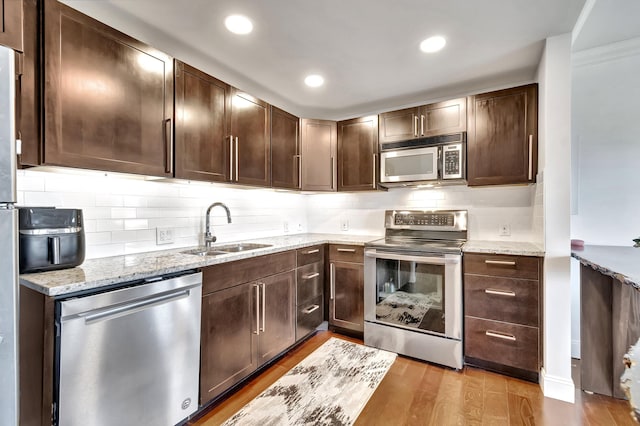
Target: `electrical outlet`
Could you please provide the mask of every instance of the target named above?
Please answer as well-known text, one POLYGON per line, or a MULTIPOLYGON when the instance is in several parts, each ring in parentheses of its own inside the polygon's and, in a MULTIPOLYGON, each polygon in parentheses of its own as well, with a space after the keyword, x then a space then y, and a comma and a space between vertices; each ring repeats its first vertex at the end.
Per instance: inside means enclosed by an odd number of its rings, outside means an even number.
POLYGON ((169 244, 174 243, 175 233, 173 228, 166 227, 162 228, 158 227, 156 230, 156 244, 158 245, 169 244))
POLYGON ((348 219, 342 219, 341 222, 341 230, 344 231, 348 231, 349 229, 349 223, 348 219))
POLYGON ((298 223, 297 226, 297 231, 303 231, 303 227, 302 223, 298 223))
POLYGON ((289 224, 288 222, 284 222, 283 226, 284 230, 284 233, 288 233, 289 231, 289 224))
POLYGON ((510 236, 511 234, 510 225, 508 224, 503 224, 499 226, 499 235, 502 236, 510 236))

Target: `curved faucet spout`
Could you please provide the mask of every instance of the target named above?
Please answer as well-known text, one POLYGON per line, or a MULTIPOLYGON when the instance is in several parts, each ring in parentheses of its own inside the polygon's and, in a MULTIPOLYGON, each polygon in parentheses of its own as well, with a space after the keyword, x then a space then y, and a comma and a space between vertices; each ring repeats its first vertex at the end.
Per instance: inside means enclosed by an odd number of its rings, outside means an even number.
POLYGON ((210 215, 211 211, 214 207, 219 206, 225 209, 228 223, 232 222, 229 208, 223 203, 219 202, 214 202, 207 208, 206 213, 206 217, 204 239, 205 245, 208 247, 218 239, 211 233, 210 226, 210 215))

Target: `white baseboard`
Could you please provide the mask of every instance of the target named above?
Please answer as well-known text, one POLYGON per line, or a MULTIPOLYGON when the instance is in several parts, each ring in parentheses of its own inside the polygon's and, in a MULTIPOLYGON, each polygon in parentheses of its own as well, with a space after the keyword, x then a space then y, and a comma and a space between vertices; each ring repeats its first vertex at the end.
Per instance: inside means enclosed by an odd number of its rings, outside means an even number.
POLYGON ((575 386, 572 379, 557 376, 547 375, 545 370, 543 367, 540 372, 540 383, 544 396, 572 403, 575 403, 575 386))
POLYGON ((571 357, 574 358, 580 359, 581 357, 580 344, 580 340, 572 340, 571 343, 571 357))

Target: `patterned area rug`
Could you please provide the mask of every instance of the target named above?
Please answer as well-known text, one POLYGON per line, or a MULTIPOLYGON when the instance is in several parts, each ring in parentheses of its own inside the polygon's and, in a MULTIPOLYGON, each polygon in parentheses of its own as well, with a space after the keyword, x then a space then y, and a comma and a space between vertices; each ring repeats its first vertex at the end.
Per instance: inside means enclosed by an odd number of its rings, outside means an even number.
POLYGON ((396 358, 396 354, 337 339, 331 338, 223 424, 224 426, 239 425, 282 426, 327 424, 334 425, 352 425, 396 358))
POLYGON ((401 291, 396 291, 377 304, 376 309, 376 318, 391 323, 412 327, 419 327, 423 319, 429 308, 440 306, 440 297, 435 293, 428 294, 412 293, 408 293, 401 291))

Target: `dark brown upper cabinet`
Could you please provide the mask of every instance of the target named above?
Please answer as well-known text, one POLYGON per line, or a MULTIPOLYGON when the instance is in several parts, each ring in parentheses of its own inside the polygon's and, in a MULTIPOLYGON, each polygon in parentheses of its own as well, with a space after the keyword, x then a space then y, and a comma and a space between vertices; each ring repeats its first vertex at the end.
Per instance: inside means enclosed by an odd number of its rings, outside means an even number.
POLYGON ((175 64, 175 177, 178 178, 207 181, 228 181, 230 177, 230 156, 232 142, 229 137, 230 131, 230 118, 231 86, 177 60, 175 64))
POLYGON ((169 177, 173 176, 173 61, 171 57, 56 1, 44 1, 44 164, 169 177))
POLYGON ((271 166, 270 145, 270 108, 269 104, 243 92, 233 88, 231 107, 231 127, 230 144, 233 148, 231 155, 231 181, 242 184, 261 186, 270 186, 271 182, 270 170, 271 166))
POLYGON ((338 191, 357 191, 376 190, 377 174, 378 134, 378 116, 369 116, 339 122, 337 123, 338 163, 338 191))
POLYGON ((301 162, 299 134, 299 118, 273 106, 271 108, 271 151, 272 187, 288 189, 301 189, 301 162))
POLYGON ((0 44, 18 51, 23 51, 23 0, 0 0, 0 44))
POLYGON ((427 105, 379 114, 379 139, 381 143, 407 140, 417 138, 467 131, 467 105, 466 98, 460 98, 427 105))
POLYGON ((469 106, 468 157, 467 180, 469 186, 513 184, 523 184, 535 182, 537 170, 537 83, 524 86, 477 95, 470 97, 469 106))
POLYGON ((337 191, 337 169, 336 164, 337 158, 337 123, 333 121, 310 119, 301 119, 302 176, 302 189, 312 191, 337 191))
MULTIPOLYGON (((40 81, 41 71, 39 54, 40 50, 38 15, 38 0, 22 0, 23 14, 23 51, 17 54, 18 59, 17 64, 18 77, 16 81, 16 97, 17 101, 16 118, 17 139, 21 140, 22 149, 18 159, 19 167, 36 166, 42 163, 42 143, 40 126, 42 114, 40 99, 40 81)), ((10 0, 9 3, 17 3, 19 0, 10 0)))

